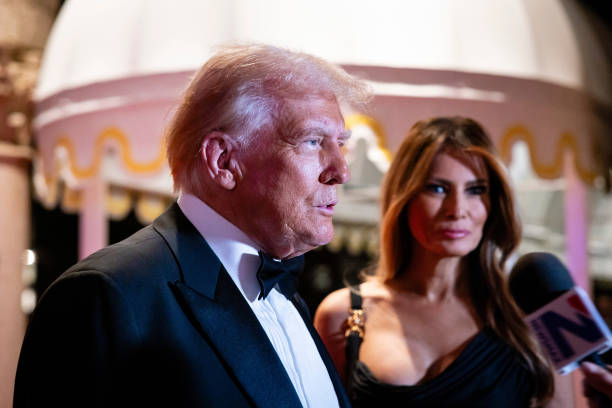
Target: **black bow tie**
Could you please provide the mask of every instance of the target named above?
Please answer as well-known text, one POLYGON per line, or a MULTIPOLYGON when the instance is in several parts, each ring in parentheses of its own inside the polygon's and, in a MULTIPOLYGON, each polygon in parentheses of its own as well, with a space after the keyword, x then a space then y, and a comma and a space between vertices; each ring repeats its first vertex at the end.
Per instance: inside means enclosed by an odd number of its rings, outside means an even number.
POLYGON ((298 279, 299 275, 303 269, 304 263, 304 257, 303 255, 286 260, 279 260, 273 258, 259 250, 261 263, 256 275, 258 281, 261 289, 259 299, 265 299, 270 292, 277 283, 282 294, 288 299, 292 299, 297 290, 298 279))

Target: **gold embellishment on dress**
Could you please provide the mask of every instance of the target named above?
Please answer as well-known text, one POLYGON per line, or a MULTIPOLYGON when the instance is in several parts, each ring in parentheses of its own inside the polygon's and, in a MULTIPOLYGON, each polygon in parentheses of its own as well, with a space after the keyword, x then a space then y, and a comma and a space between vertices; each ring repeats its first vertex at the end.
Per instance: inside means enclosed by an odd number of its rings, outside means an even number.
POLYGON ((364 333, 365 321, 365 315, 363 309, 349 309, 349 316, 346 323, 348 327, 345 333, 345 337, 347 337, 353 332, 357 332, 360 338, 363 338, 364 333))

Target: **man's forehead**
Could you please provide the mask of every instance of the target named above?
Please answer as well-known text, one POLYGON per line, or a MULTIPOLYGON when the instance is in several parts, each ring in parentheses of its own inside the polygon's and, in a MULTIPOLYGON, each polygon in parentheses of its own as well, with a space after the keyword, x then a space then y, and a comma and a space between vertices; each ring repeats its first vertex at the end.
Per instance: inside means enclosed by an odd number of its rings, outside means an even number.
POLYGON ((294 98, 284 98, 284 105, 288 110, 290 114, 297 115, 320 114, 324 113, 330 116, 341 116, 341 111, 340 106, 335 98, 326 97, 315 95, 313 95, 294 98))
POLYGON ((351 134, 350 130, 346 129, 344 120, 339 106, 336 100, 324 97, 307 96, 302 98, 286 99, 285 109, 283 113, 284 120, 287 125, 294 130, 292 134, 317 133, 324 135, 332 135, 339 138, 348 139, 351 134))

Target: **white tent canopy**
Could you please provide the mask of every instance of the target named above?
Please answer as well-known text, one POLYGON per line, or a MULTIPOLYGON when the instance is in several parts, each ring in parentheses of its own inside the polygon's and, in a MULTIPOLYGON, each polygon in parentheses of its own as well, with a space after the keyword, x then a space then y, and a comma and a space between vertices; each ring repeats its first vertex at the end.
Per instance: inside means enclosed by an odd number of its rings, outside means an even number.
POLYGON ((460 71, 534 79, 585 91, 603 101, 610 102, 611 77, 608 64, 593 64, 593 60, 605 61, 605 55, 587 30, 589 22, 574 4, 555 0, 525 0, 413 1, 382 0, 378 2, 346 0, 330 2, 315 0, 307 2, 275 0, 185 0, 173 3, 161 0, 68 1, 62 9, 47 47, 47 55, 35 96, 39 100, 64 90, 97 82, 141 75, 193 70, 199 67, 219 44, 237 41, 250 41, 276 44, 310 52, 340 64, 460 71), (577 30, 590 42, 588 62, 581 56, 577 30), (569 14, 573 13, 577 24, 573 25, 569 14))

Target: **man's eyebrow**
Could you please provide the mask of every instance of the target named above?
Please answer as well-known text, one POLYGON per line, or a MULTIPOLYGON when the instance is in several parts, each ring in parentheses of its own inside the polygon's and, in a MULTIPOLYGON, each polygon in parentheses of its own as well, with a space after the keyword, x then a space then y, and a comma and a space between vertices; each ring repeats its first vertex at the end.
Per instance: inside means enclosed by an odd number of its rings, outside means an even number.
POLYGON ((352 131, 348 129, 345 129, 341 134, 339 137, 340 138, 345 140, 345 141, 349 139, 352 135, 352 131))
POLYGON ((309 126, 307 127, 298 129, 295 133, 295 137, 298 138, 307 137, 305 136, 314 135, 324 136, 327 134, 327 130, 323 127, 319 126, 309 126))
MULTIPOLYGON (((326 136, 330 134, 330 129, 324 126, 310 126, 300 129, 296 132, 295 136, 299 138, 304 137, 315 134, 321 136, 326 136)), ((351 130, 345 129, 339 134, 339 139, 348 140, 352 134, 351 130)))

